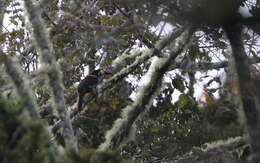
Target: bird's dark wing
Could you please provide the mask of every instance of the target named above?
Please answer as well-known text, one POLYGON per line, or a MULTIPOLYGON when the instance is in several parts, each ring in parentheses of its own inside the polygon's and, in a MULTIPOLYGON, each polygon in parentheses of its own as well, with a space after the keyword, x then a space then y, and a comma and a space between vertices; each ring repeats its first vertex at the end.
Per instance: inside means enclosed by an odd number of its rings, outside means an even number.
POLYGON ((98 84, 98 78, 95 76, 93 75, 89 75, 84 78, 86 79, 84 79, 79 83, 78 88, 78 92, 81 92, 85 90, 86 89, 90 89, 94 87, 98 84))
POLYGON ((93 75, 89 75, 84 78, 86 79, 84 79, 86 84, 92 86, 97 85, 99 81, 97 76, 93 75))

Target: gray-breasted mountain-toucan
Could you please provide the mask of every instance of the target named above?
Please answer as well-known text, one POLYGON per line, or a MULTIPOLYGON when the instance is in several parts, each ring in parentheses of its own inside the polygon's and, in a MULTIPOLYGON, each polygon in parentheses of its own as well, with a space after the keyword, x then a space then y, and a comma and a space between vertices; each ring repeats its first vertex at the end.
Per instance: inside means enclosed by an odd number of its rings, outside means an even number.
POLYGON ((80 110, 82 106, 84 96, 89 93, 91 93, 95 95, 97 95, 97 86, 99 83, 101 79, 100 79, 103 74, 112 74, 112 71, 108 69, 99 69, 95 70, 84 78, 79 84, 77 88, 77 92, 79 97, 78 104, 78 109, 80 110))

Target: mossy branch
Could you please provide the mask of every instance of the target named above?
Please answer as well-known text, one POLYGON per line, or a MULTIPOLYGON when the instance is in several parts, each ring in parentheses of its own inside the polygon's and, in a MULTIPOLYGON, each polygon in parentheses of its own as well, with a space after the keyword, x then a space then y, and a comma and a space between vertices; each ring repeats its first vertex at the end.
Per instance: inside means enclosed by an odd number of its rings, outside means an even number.
POLYGON ((173 158, 175 159, 163 160, 168 162, 169 163, 178 163, 199 162, 203 163, 218 162, 226 162, 230 163, 235 162, 233 163, 238 162, 238 160, 235 155, 239 155, 239 151, 244 150, 248 144, 246 143, 246 139, 242 137, 237 137, 233 138, 230 138, 226 140, 212 142, 201 146, 206 146, 206 148, 202 148, 196 147, 194 148, 190 151, 183 155, 173 158))
POLYGON ((7 5, 7 1, 6 3, 3 1, 1 1, 0 4, 0 33, 2 33, 3 21, 5 13, 6 12, 4 12, 7 5))
MULTIPOLYGON (((122 68, 122 64, 123 64, 131 58, 127 57, 128 56, 120 57, 116 64, 114 64, 114 72, 119 71, 118 73, 117 73, 110 78, 99 85, 98 90, 98 94, 100 95, 106 90, 122 79, 135 70, 138 66, 154 56, 162 56, 164 55, 160 52, 173 41, 177 37, 181 35, 184 30, 183 28, 179 28, 181 29, 174 30, 171 34, 167 36, 156 44, 154 49, 144 50, 143 52, 131 55, 131 56, 136 57, 134 62, 131 64, 127 66, 120 71, 118 70, 122 68)), ((59 121, 52 127, 52 132, 55 133, 58 131, 61 126, 61 121, 59 121)), ((72 118, 73 118, 81 112, 81 110, 75 109, 72 113, 72 118)), ((83 108, 90 102, 95 98, 91 97, 88 101, 85 101, 83 108)))
POLYGON ((252 80, 249 67, 250 67, 249 61, 246 55, 242 38, 242 24, 233 24, 231 25, 227 25, 225 28, 228 37, 232 48, 232 54, 234 59, 233 62, 234 62, 233 67, 237 74, 238 78, 238 83, 242 104, 241 109, 244 115, 245 121, 246 126, 248 131, 251 143, 253 161, 256 163, 260 162, 260 142, 259 144, 260 136, 260 107, 259 98, 256 97, 258 93, 252 80))
POLYGON ((99 146, 98 150, 102 151, 107 150, 110 148, 115 148, 119 146, 122 142, 128 135, 130 131, 131 127, 139 115, 143 112, 150 108, 153 100, 159 92, 164 74, 168 70, 171 65, 173 61, 183 50, 187 44, 191 35, 191 28, 188 27, 175 42, 176 47, 174 49, 170 54, 168 58, 160 58, 155 61, 150 67, 147 73, 148 75, 148 80, 147 84, 139 86, 136 99, 133 103, 124 108, 122 113, 121 118, 117 119, 114 124, 112 128, 106 134, 106 141, 99 146))
POLYGON ((47 70, 47 74, 49 79, 49 84, 52 89, 52 90, 54 101, 60 117, 63 123, 64 135, 65 142, 67 146, 72 148, 75 151, 77 151, 77 143, 76 138, 74 135, 70 117, 70 114, 66 107, 64 99, 64 94, 62 78, 59 67, 56 62, 53 55, 52 48, 51 44, 47 36, 49 36, 48 35, 42 22, 39 15, 39 8, 36 8, 33 4, 31 0, 24 0, 25 7, 27 11, 28 15, 28 17, 32 25, 35 43, 38 54, 39 53, 43 67, 47 70))
POLYGON ((13 61, 10 57, 6 55, 1 51, 0 52, 0 56, 4 57, 4 61, 6 72, 11 78, 16 88, 18 95, 20 96, 24 103, 26 109, 29 113, 32 119, 39 119, 39 115, 36 103, 35 101, 36 101, 34 97, 30 91, 29 83, 26 79, 22 71, 18 68, 17 63, 13 61))

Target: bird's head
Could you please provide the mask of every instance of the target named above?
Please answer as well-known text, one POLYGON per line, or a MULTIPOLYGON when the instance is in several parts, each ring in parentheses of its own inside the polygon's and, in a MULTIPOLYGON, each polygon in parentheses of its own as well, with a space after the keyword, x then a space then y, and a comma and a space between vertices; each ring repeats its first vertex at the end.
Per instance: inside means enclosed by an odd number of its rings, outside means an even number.
POLYGON ((98 69, 93 71, 91 74, 93 75, 100 76, 106 74, 112 74, 113 73, 112 70, 103 68, 102 69, 98 69))

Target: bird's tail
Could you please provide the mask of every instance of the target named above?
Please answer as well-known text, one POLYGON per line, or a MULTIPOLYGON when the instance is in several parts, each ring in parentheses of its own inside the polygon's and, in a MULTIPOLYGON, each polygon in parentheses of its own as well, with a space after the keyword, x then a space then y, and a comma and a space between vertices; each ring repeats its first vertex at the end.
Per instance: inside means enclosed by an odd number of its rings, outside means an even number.
POLYGON ((83 99, 84 95, 79 95, 78 102, 78 110, 81 110, 83 102, 83 99))

